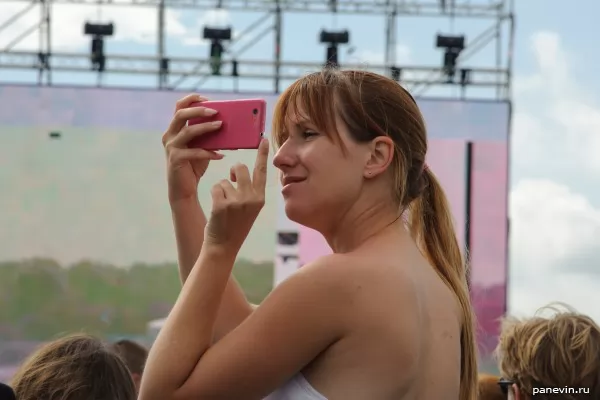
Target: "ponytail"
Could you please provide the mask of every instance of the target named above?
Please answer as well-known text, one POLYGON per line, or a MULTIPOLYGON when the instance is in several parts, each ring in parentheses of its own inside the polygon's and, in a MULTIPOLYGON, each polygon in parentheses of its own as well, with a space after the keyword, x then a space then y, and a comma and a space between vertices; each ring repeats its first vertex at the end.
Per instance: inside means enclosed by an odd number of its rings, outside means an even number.
POLYGON ((410 216, 409 225, 411 233, 421 251, 428 259, 442 280, 454 293, 462 310, 461 341, 461 358, 460 391, 459 400, 476 400, 478 395, 477 386, 478 379, 477 362, 477 347, 475 339, 475 317, 472 309, 467 281, 468 267, 462 256, 457 240, 451 215, 446 197, 435 175, 427 167, 422 171, 423 191, 410 205, 410 216))

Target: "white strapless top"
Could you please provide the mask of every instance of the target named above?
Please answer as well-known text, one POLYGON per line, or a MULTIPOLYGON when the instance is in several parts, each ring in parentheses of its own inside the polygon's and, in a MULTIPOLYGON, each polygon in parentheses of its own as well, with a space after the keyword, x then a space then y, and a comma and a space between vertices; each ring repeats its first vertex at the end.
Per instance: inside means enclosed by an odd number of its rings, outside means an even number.
POLYGON ((328 400, 326 398, 314 389, 301 373, 298 373, 284 385, 262 400, 328 400))

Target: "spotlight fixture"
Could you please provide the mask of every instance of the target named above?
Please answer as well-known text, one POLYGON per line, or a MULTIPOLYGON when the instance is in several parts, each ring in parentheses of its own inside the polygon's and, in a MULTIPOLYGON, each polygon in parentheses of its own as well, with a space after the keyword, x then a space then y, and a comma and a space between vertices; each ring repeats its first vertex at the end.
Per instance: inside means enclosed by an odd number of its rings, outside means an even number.
POLYGON ((390 68, 391 78, 394 80, 398 82, 401 80, 402 69, 398 67, 394 66, 393 66, 390 68))
POLYGON ((339 66, 338 57, 338 46, 341 44, 349 44, 349 30, 337 31, 331 31, 321 30, 319 37, 320 43, 328 45, 326 52, 326 59, 325 66, 337 67, 339 66))
POLYGON ((106 58, 104 51, 104 41, 105 37, 112 36, 114 35, 114 23, 103 24, 86 22, 84 25, 84 34, 92 37, 91 41, 90 56, 90 60, 92 65, 92 69, 102 73, 105 69, 106 58))
POLYGON ((204 27, 203 32, 203 38, 211 41, 210 52, 210 66, 211 64, 212 75, 217 76, 221 75, 222 57, 224 51, 223 41, 227 41, 231 40, 232 34, 232 28, 218 28, 204 27))
POLYGON ((457 60, 460 54, 465 49, 465 36, 453 36, 437 35, 436 42, 436 47, 439 48, 444 49, 443 66, 443 70, 448 83, 452 83, 455 75, 457 60))

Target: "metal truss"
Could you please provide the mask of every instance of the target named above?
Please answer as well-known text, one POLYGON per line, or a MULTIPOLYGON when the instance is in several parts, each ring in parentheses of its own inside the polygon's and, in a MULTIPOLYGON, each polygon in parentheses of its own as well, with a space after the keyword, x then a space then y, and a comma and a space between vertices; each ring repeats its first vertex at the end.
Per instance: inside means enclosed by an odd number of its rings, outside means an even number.
POLYGON ((496 19, 498 14, 498 7, 504 2, 495 0, 475 2, 471 1, 451 1, 449 5, 445 6, 443 1, 385 0, 340 0, 336 1, 326 0, 190 0, 52 0, 53 4, 87 4, 96 6, 100 5, 115 5, 178 8, 190 8, 206 10, 220 8, 232 11, 275 12, 278 8, 283 12, 329 13, 334 12, 342 14, 369 14, 378 15, 395 13, 400 15, 415 16, 446 16, 484 18, 496 19))
MULTIPOLYGON (((383 65, 368 65, 369 70, 392 76, 394 71, 401 72, 401 80, 415 95, 424 96, 429 88, 452 85, 493 89, 498 100, 509 100, 512 75, 512 55, 514 36, 513 0, 443 0, 433 1, 411 0, 34 0, 10 0, 24 3, 24 8, 0 25, 0 33, 26 13, 38 8, 40 12, 39 22, 16 37, 0 50, 0 70, 38 70, 37 84, 52 85, 52 71, 75 72, 87 72, 91 70, 89 53, 57 53, 52 51, 50 24, 53 4, 77 4, 148 7, 158 9, 157 56, 122 56, 107 54, 104 74, 137 74, 157 77, 157 89, 189 89, 188 81, 194 80, 192 89, 196 89, 209 79, 220 79, 211 75, 209 61, 205 59, 168 57, 165 52, 165 8, 226 9, 232 11, 261 11, 265 14, 230 42, 223 59, 222 77, 231 77, 233 63, 237 64, 237 79, 260 79, 273 81, 273 92, 279 93, 282 81, 295 80, 307 72, 320 69, 322 64, 281 61, 282 18, 284 13, 325 13, 379 15, 386 15, 385 34, 385 59, 383 65), (469 37, 468 46, 461 52, 457 62, 457 77, 451 80, 447 79, 441 66, 396 65, 397 19, 401 16, 455 18, 471 18, 489 21, 489 27, 475 37, 469 37), (258 39, 271 31, 275 32, 272 61, 249 60, 241 57, 258 39), (489 60, 489 65, 470 68, 467 61, 483 49, 495 45, 495 60, 489 60), (39 35, 39 51, 26 52, 13 49, 22 39, 37 31, 39 35), (232 50, 240 39, 249 36, 254 39, 244 41, 245 45, 236 51, 232 50), (504 29, 508 29, 508 44, 503 43, 504 29)), ((365 69, 365 65, 342 64, 343 68, 365 69)), ((96 85, 103 85, 100 74, 96 85)))

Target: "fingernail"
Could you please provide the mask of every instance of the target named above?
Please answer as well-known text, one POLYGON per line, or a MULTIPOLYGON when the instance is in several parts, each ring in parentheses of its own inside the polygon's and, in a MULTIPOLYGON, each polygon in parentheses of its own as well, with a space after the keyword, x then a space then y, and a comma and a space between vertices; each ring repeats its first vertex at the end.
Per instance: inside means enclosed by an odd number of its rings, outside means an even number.
POLYGON ((222 125, 222 121, 215 121, 211 123, 213 124, 212 125, 216 127, 218 127, 222 125))
POLYGON ((213 115, 217 114, 218 111, 210 108, 205 108, 205 113, 208 115, 213 115))

